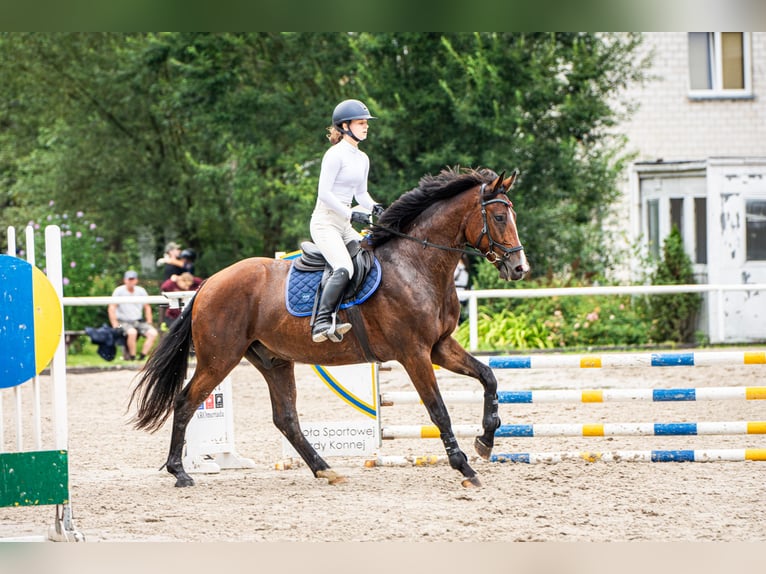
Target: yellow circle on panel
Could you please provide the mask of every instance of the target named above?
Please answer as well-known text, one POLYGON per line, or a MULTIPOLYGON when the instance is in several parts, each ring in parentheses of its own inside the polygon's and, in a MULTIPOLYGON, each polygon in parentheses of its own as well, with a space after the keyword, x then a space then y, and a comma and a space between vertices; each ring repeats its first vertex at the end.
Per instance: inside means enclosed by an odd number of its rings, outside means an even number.
POLYGON ((63 323, 63 314, 60 299, 46 275, 38 268, 33 266, 32 271, 33 304, 35 343, 35 359, 36 373, 40 373, 52 360, 62 335, 63 323))

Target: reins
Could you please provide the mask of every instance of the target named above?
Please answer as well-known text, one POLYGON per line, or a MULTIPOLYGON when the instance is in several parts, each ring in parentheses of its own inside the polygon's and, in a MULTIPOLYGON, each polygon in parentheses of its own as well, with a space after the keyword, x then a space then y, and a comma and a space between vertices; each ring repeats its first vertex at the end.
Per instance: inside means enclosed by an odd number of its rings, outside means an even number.
POLYGON ((422 240, 389 227, 374 223, 373 222, 372 227, 380 229, 399 237, 413 241, 421 244, 424 249, 430 247, 446 251, 456 252, 472 256, 483 257, 485 255, 478 250, 472 251, 465 249, 459 248, 433 243, 423 239, 422 240))
MULTIPOLYGON (((373 228, 378 228, 399 237, 420 243, 424 249, 429 247, 445 251, 455 252, 476 257, 484 257, 492 264, 500 258, 507 259, 512 254, 524 249, 523 245, 509 248, 502 244, 494 241, 489 231, 486 209, 486 205, 497 202, 504 203, 501 199, 495 198, 486 201, 482 199, 480 204, 483 223, 482 231, 477 242, 478 245, 486 234, 488 241, 488 249, 487 253, 482 253, 478 247, 474 245, 470 245, 475 251, 433 243, 425 239, 420 239, 386 226, 375 223, 371 224, 373 228), (496 246, 501 249, 504 253, 501 258, 492 250, 496 246)), ((486 184, 482 184, 480 192, 480 198, 482 197, 486 184)))

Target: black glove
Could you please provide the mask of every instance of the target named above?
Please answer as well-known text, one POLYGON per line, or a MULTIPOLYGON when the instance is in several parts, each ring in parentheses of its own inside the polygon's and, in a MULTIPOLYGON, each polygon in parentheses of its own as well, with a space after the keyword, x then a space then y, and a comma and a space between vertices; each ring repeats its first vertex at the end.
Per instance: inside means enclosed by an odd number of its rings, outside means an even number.
POLYGON ((358 223, 368 225, 372 223, 370 214, 364 212, 358 211, 352 211, 351 217, 350 219, 351 223, 358 223))
POLYGON ((372 209, 372 215, 376 217, 374 218, 379 218, 385 210, 385 207, 381 204, 375 204, 372 209))

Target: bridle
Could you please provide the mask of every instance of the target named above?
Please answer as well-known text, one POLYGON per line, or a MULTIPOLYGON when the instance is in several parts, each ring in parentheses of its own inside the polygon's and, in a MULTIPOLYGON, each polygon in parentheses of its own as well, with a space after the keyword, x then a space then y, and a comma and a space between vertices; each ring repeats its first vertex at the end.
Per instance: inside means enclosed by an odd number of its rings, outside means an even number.
POLYGON ((432 243, 424 239, 422 240, 394 229, 375 223, 371 224, 373 228, 378 228, 399 237, 420 243, 424 249, 429 247, 441 250, 461 253, 477 257, 485 257, 491 264, 501 260, 508 260, 512 254, 524 250, 524 246, 520 244, 514 247, 508 247, 495 241, 490 234, 488 223, 486 206, 493 203, 502 203, 511 206, 501 199, 496 197, 488 200, 484 200, 484 194, 487 184, 483 182, 479 194, 481 211, 483 224, 481 233, 475 244, 469 244, 475 251, 432 243), (487 252, 483 253, 479 247, 485 235, 488 240, 488 245, 487 252), (498 248, 504 253, 501 257, 494 251, 494 247, 498 248))
MULTIPOLYGON (((501 199, 497 197, 487 200, 482 199, 480 204, 483 224, 481 233, 475 245, 471 246, 480 251, 479 245, 486 234, 488 242, 488 249, 484 256, 490 263, 494 263, 500 259, 509 259, 511 254, 524 250, 523 245, 520 244, 514 247, 507 247, 501 243, 497 243, 491 236, 489 229, 488 223, 486 206, 492 203, 502 203, 509 206, 509 212, 511 205, 507 204, 501 199), (500 258, 494 250, 494 247, 497 247, 504 253, 500 258)), ((483 198, 485 189, 487 184, 483 183, 480 192, 480 198, 483 198)))

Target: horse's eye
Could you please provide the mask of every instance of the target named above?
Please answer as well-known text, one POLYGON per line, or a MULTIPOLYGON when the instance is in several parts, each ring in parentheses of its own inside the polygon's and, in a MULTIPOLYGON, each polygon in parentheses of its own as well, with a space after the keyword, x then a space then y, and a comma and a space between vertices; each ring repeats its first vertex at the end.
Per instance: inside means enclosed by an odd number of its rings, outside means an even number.
POLYGON ((496 222, 501 223, 503 223, 505 220, 505 215, 503 214, 498 214, 493 216, 496 222))

